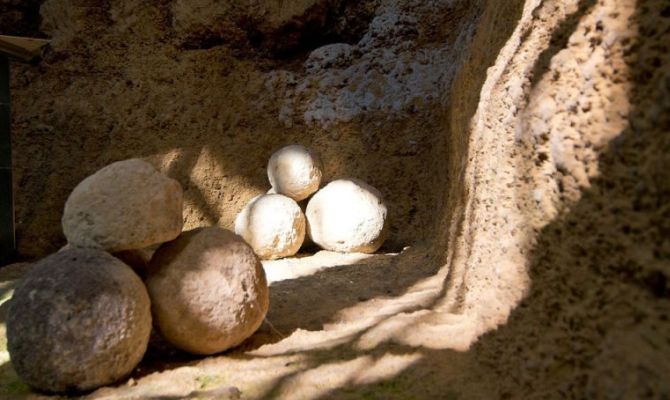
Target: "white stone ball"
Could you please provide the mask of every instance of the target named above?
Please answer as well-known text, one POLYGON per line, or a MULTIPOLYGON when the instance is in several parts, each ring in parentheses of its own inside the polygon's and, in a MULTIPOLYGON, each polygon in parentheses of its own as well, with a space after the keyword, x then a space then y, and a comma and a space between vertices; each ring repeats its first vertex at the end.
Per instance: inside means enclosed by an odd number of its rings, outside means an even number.
POLYGON ((235 231, 238 235, 242 236, 260 258, 265 259, 274 259, 291 256, 297 253, 305 239, 306 225, 305 216, 297 203, 291 198, 277 194, 267 194, 253 198, 238 215, 235 221, 235 231))
POLYGON ((306 211, 309 237, 319 246, 329 251, 373 253, 379 249, 385 240, 388 226, 387 217, 387 208, 379 191, 373 187, 357 179, 342 179, 331 182, 315 194, 309 202, 306 211))
POLYGON ((323 173, 323 167, 320 159, 317 154, 303 146, 299 145, 289 145, 279 150, 272 155, 269 161, 267 169, 269 181, 276 193, 285 195, 297 201, 300 201, 307 198, 319 189, 323 173))

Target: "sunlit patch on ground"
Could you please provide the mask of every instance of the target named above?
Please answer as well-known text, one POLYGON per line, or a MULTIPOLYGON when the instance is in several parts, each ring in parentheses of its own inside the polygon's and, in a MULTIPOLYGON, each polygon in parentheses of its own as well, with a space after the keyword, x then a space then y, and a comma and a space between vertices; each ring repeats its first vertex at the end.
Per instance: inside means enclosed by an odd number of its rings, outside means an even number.
POLYGON ((19 264, 14 266, 4 267, 0 272, 0 398, 14 398, 17 396, 24 396, 30 394, 30 388, 19 379, 11 365, 9 354, 7 350, 6 327, 6 322, 8 303, 18 283, 18 277, 24 273, 28 266, 27 264, 19 264))
POLYGON ((339 253, 327 251, 320 251, 313 255, 305 254, 301 254, 296 257, 274 260, 263 261, 263 265, 269 285, 275 282, 304 277, 312 275, 329 268, 349 265, 364 264, 368 265, 374 263, 384 262, 397 255, 396 253, 388 254, 339 253))

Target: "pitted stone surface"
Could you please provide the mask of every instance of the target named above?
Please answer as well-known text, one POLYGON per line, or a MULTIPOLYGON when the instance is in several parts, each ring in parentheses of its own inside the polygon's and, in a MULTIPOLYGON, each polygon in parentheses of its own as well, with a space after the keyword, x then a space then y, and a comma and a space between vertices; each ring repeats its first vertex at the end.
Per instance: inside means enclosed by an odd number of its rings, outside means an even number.
POLYGON ((182 214, 183 194, 180 184, 159 172, 150 164, 139 159, 130 159, 108 165, 82 181, 71 193, 66 203, 62 219, 63 231, 72 247, 97 248, 113 252, 134 249, 139 249, 171 240, 177 237, 181 231, 183 223, 182 214))
POLYGON ((151 330, 151 319, 149 297, 141 280, 128 266, 105 252, 89 249, 72 249, 59 252, 36 263, 25 277, 10 302, 7 323, 8 348, 14 368, 20 377, 33 387, 47 392, 84 391, 112 383, 129 374, 141 360, 147 347, 151 330))
POLYGON ((215 354, 238 345, 257 330, 268 311, 269 297, 265 275, 259 260, 248 245, 240 237, 229 231, 218 228, 204 228, 185 232, 177 239, 165 244, 158 249, 150 263, 146 283, 151 298, 153 314, 158 328, 165 339, 180 349, 197 354, 215 354))
POLYGON ((308 204, 306 214, 308 222, 308 230, 311 240, 326 250, 345 252, 354 252, 373 253, 383 244, 387 230, 387 209, 380 192, 371 186, 359 180, 353 179, 342 179, 330 183, 314 195, 308 204))

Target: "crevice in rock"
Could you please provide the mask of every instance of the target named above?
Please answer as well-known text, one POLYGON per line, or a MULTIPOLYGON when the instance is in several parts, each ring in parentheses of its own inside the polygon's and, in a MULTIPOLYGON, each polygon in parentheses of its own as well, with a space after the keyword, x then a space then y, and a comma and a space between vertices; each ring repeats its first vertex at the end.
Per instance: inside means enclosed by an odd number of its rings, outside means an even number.
POLYGON ((45 37, 40 31, 41 18, 39 11, 40 7, 44 0, 25 0, 23 1, 6 1, 0 2, 0 35, 30 36, 35 37, 45 37))

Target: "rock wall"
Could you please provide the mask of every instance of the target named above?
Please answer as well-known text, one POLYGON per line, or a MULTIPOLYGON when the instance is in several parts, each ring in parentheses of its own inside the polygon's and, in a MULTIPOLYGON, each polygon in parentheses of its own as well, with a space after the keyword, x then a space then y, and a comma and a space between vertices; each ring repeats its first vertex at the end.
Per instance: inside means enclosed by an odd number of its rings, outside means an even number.
MULTIPOLYGON (((276 20, 257 8, 219 1, 211 20, 193 19, 209 2, 121 2, 48 0, 42 7, 43 27, 55 40, 40 66, 14 66, 14 130, 20 250, 26 256, 38 256, 61 245, 59 217, 65 197, 79 180, 110 161, 141 155, 181 182, 186 190, 186 227, 220 223, 227 228, 246 201, 268 189, 263 166, 274 149, 296 141, 321 151, 328 177, 357 176, 386 193, 393 220, 390 248, 413 244, 417 250, 390 267, 396 273, 436 262, 438 273, 401 290, 332 307, 322 328, 320 320, 262 351, 271 355, 307 353, 327 342, 345 343, 344 354, 318 353, 333 366, 364 351, 409 352, 417 361, 390 374, 396 399, 423 392, 465 398, 666 398, 670 338, 668 274, 670 111, 669 7, 662 0, 554 0, 474 1, 266 2, 276 20), (327 21, 337 26, 307 41, 327 21), (286 14, 271 8, 285 3, 286 14)), ((310 390, 296 371, 291 390, 310 390)), ((392 279, 389 269, 369 276, 392 279)), ((327 392, 351 399, 353 391, 327 392)))
POLYGON ((9 35, 40 36, 39 29, 40 22, 39 7, 42 1, 40 0, 27 0, 23 1, 7 0, 1 0, 0 5, 0 31, 4 34, 9 35))
MULTIPOLYGON (((490 369, 496 398, 661 398, 670 392, 664 377, 670 372, 664 360, 670 352, 667 316, 670 309, 667 284, 670 243, 667 239, 668 172, 659 166, 668 165, 669 135, 670 58, 667 49, 670 14, 666 1, 581 1, 508 2, 504 8, 490 1, 482 16, 469 61, 459 73, 451 92, 450 123, 451 147, 463 149, 452 154, 451 173, 461 174, 463 187, 451 189, 450 204, 454 233, 448 267, 447 293, 437 315, 458 315, 468 320, 476 314, 473 332, 487 332, 470 351, 482 372, 490 369), (506 27, 518 17, 515 29, 499 53, 494 51, 506 27), (492 52, 498 56, 479 91, 483 72, 492 52)), ((423 343, 458 349, 461 339, 431 339, 427 331, 423 343)), ((442 324, 446 333, 453 324, 442 324)))
POLYGON ((185 228, 216 224, 231 228, 234 218, 249 199, 269 189, 264 167, 273 151, 288 143, 302 143, 320 152, 326 166, 326 181, 342 177, 358 177, 378 188, 388 199, 392 222, 388 250, 431 240, 435 211, 442 200, 446 175, 437 173, 446 160, 439 118, 455 68, 471 33, 476 13, 463 1, 297 1, 265 2, 263 6, 248 6, 235 2, 47 0, 41 5, 42 31, 54 41, 37 65, 13 65, 13 131, 18 244, 22 257, 44 256, 63 244, 59 221, 66 196, 81 179, 112 161, 141 156, 179 181, 185 189, 185 228))

